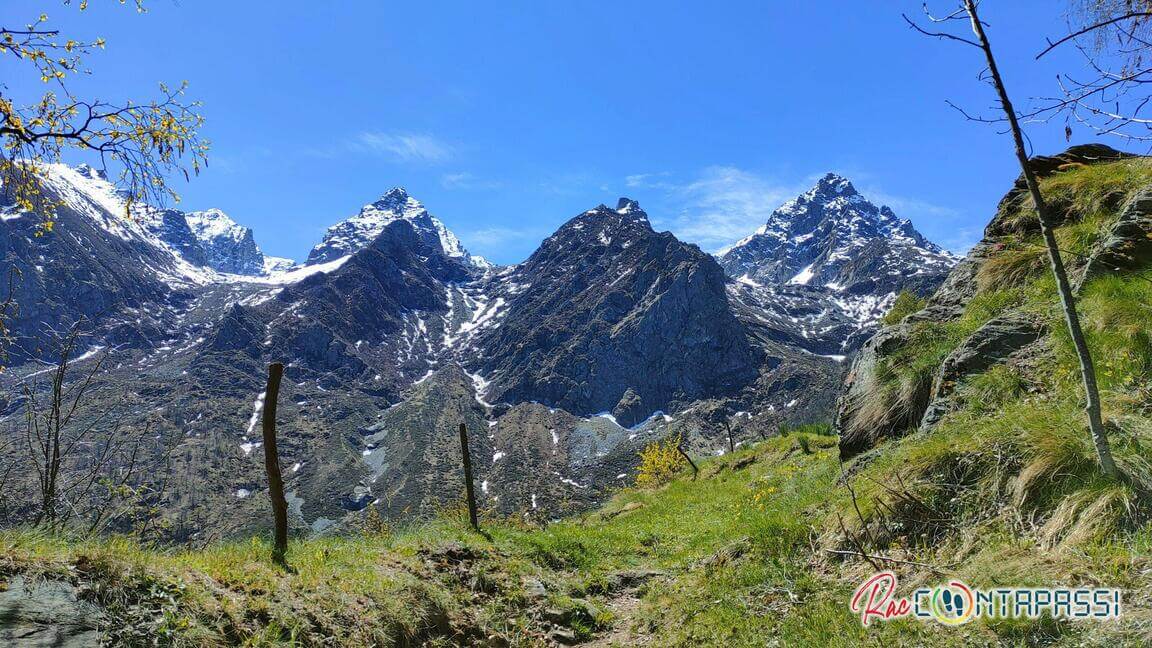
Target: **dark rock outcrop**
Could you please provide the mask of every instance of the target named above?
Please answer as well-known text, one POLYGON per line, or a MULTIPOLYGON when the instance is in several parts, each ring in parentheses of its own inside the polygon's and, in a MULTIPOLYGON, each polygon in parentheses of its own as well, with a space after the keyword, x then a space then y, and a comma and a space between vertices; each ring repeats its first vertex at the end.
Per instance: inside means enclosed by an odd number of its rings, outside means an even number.
POLYGON ((493 401, 538 401, 581 414, 614 411, 626 427, 674 404, 736 391, 756 378, 759 359, 728 304, 723 271, 712 257, 666 233, 653 232, 646 215, 633 201, 622 199, 617 209, 601 206, 573 218, 545 241, 533 255, 504 278, 504 286, 515 286, 498 297, 508 314, 496 328, 483 331, 474 342, 482 357, 474 365, 493 382, 488 394, 493 401))
POLYGON ((967 376, 983 372, 994 365, 1003 362, 1022 349, 1040 340, 1045 331, 1045 326, 1030 313, 1009 312, 986 323, 961 343, 946 357, 933 381, 932 398, 919 425, 922 430, 931 429, 951 408, 953 403, 950 397, 957 384, 967 376))
POLYGON ((1078 286, 1099 275, 1114 272, 1118 272, 1145 266, 1152 261, 1152 188, 1137 192, 1125 206, 1118 220, 1104 237, 1090 256, 1080 277, 1077 282, 1078 286))

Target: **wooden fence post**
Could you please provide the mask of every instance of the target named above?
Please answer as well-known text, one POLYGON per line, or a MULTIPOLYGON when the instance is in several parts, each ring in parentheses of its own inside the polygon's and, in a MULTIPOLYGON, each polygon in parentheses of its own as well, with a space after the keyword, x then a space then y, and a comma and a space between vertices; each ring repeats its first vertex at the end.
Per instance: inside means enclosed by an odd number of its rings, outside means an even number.
POLYGON ((466 424, 462 422, 459 425, 459 432, 464 472, 467 501, 470 523, 474 530, 480 531, 478 520, 477 507, 474 490, 472 468, 468 443, 466 424))
POLYGON ((697 478, 699 471, 697 466, 688 454, 684 450, 681 444, 677 444, 676 448, 681 455, 687 460, 691 467, 693 471, 693 481, 697 478))
POLYGON ((278 394, 284 368, 283 363, 271 363, 268 367, 268 377, 263 409, 262 429, 265 464, 274 518, 274 537, 273 562, 287 568, 286 556, 288 527, 287 503, 284 492, 284 485, 279 463, 276 434, 276 415, 278 394))

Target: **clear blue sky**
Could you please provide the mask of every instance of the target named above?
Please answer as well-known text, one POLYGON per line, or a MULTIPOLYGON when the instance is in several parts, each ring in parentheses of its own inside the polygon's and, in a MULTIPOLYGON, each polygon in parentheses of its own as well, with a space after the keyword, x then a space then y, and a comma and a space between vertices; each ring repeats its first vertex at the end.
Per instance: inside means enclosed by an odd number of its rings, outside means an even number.
MULTIPOLYGON (((205 134, 212 142, 209 170, 189 184, 176 181, 184 209, 220 208, 253 229, 266 253, 302 259, 328 225, 351 215, 392 186, 403 185, 454 231, 472 251, 502 263, 519 262, 562 222, 584 210, 626 195, 639 200, 657 226, 712 251, 754 230, 773 208, 829 169, 845 174, 877 202, 886 202, 939 243, 959 252, 975 241, 1017 172, 1009 140, 989 127, 965 121, 944 104, 948 98, 976 112, 993 106, 990 89, 975 78, 981 67, 978 50, 917 36, 902 23, 900 12, 919 13, 920 0, 671 2, 667 0, 462 2, 150 0, 142 16, 113 0, 91 0, 88 12, 51 1, 7 0, 1 19, 20 24, 44 12, 70 35, 107 38, 107 49, 89 59, 93 75, 77 87, 111 100, 153 96, 156 81, 190 81, 190 95, 204 101, 205 134)), ((1070 57, 1037 65, 1032 59, 1047 37, 1061 34, 1063 1, 987 0, 983 9, 1017 102, 1052 92, 1055 69, 1070 57)), ((1063 149, 1062 123, 1029 128, 1038 153, 1063 149)), ((0 68, 12 92, 42 91, 39 81, 16 78, 7 61, 0 68)))

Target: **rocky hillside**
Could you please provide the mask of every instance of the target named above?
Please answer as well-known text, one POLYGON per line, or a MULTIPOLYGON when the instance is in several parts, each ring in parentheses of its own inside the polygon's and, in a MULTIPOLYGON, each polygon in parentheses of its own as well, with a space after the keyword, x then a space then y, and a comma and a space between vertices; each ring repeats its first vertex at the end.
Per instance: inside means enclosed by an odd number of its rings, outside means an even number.
MULTIPOLYGON (((865 346, 853 364, 835 417, 844 457, 872 448, 880 439, 902 436, 914 430, 929 431, 964 403, 964 385, 990 375, 1008 377, 1034 387, 1048 381, 1042 373, 1057 353, 1064 327, 1052 305, 1055 299, 1046 268, 1046 258, 1035 220, 1028 215, 1026 189, 1020 181, 1001 202, 982 239, 920 311, 909 314, 898 324, 881 329, 865 346)), ((1140 283, 1141 279, 1127 279, 1126 271, 1144 268, 1150 255, 1147 185, 1147 161, 1125 159, 1121 153, 1099 145, 1075 147, 1054 158, 1037 158, 1032 162, 1060 215, 1059 236, 1072 277, 1090 307, 1093 280, 1104 276, 1096 285, 1119 281, 1140 283)))
POLYGON ((155 551, 124 541, 72 541, 20 531, 0 532, 0 636, 57 634, 84 646, 102 639, 136 645, 153 643, 204 646, 237 644, 363 646, 765 646, 1045 646, 1147 646, 1150 578, 1138 530, 1116 531, 1102 538, 1042 548, 1034 538, 1006 523, 1014 512, 989 502, 976 509, 984 524, 949 517, 956 526, 924 545, 915 538, 894 538, 870 554, 899 577, 900 594, 955 579, 980 588, 1062 585, 1123 588, 1123 615, 1120 620, 980 619, 955 627, 929 620, 875 621, 865 628, 848 607, 855 588, 878 568, 856 554, 861 544, 834 544, 843 524, 875 501, 863 495, 869 479, 900 476, 892 466, 854 479, 842 471, 833 437, 811 429, 794 430, 723 457, 697 458, 699 476, 683 465, 665 482, 647 488, 623 487, 600 508, 583 516, 543 523, 486 514, 480 519, 485 535, 473 533, 459 510, 447 510, 423 524, 392 528, 363 513, 345 533, 292 541, 287 558, 292 571, 274 567, 265 538, 244 539, 179 550, 155 551), (861 496, 855 507, 846 482, 861 496))

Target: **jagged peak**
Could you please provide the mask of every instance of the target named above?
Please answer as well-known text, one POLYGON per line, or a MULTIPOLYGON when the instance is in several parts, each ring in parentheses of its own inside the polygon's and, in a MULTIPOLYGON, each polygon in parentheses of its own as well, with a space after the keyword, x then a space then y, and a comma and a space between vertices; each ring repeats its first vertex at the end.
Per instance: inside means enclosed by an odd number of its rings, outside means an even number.
POLYGON ((102 169, 98 169, 86 163, 82 163, 74 167, 75 171, 84 177, 106 181, 108 180, 106 172, 102 169))
POLYGON ((210 208, 205 210, 192 211, 185 213, 185 219, 194 232, 201 236, 212 236, 235 233, 241 235, 245 232, 251 232, 250 228, 239 225, 225 212, 217 208, 210 208))
POLYGON ((639 205, 637 201, 622 196, 617 202, 617 207, 614 209, 602 204, 579 215, 567 223, 565 227, 572 227, 577 230, 582 230, 588 223, 603 223, 606 228, 614 230, 627 225, 638 225, 647 230, 652 230, 646 213, 639 205))
POLYGON ((396 186, 386 192, 377 200, 364 207, 366 208, 370 206, 380 209, 395 210, 411 205, 422 207, 421 203, 410 195, 404 187, 396 186))
POLYGON ((490 263, 479 257, 474 257, 466 251, 459 240, 441 221, 430 214, 421 202, 411 196, 404 187, 397 186, 384 193, 379 199, 362 207, 356 215, 335 224, 328 228, 323 239, 310 253, 307 263, 312 264, 330 261, 353 253, 365 247, 382 234, 386 227, 392 223, 401 220, 409 222, 417 230, 434 234, 439 240, 442 250, 447 256, 462 258, 479 269, 491 267, 490 263))
POLYGON ((632 199, 625 197, 619 197, 615 211, 621 214, 632 214, 630 213, 646 214, 640 207, 638 202, 632 199))
POLYGON ((834 172, 828 172, 820 179, 809 193, 828 194, 833 194, 847 196, 859 195, 857 191, 849 179, 834 172))

